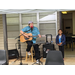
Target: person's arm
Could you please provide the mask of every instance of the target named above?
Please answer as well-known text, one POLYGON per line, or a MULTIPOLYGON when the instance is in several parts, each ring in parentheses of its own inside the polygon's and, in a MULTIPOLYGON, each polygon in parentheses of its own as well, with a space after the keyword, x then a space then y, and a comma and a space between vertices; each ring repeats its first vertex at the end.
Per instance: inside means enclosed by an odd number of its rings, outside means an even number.
POLYGON ((39 38, 41 38, 41 36, 42 35, 38 34, 39 38))
POLYGON ((65 44, 66 39, 65 35, 63 36, 64 40, 60 43, 61 46, 64 42, 65 44))
MULTIPOLYGON (((39 31, 37 27, 36 30, 36 36, 37 34, 39 38, 40 37, 41 38, 40 32, 39 31)), ((37 37, 33 37, 35 40, 37 37)), ((35 36, 35 34, 32 35, 35 36)))
POLYGON ((25 36, 24 32, 21 30, 20 33, 25 36))
POLYGON ((26 37, 28 38, 28 35, 25 35, 24 32, 26 32, 26 27, 24 28, 19 32, 22 34, 26 37))
POLYGON ((39 38, 41 38, 40 32, 39 31, 37 27, 37 30, 39 38))
POLYGON ((60 45, 57 40, 58 40, 58 36, 56 36, 56 43, 59 47, 60 45))
POLYGON ((21 30, 20 33, 23 34, 25 33, 21 30))
POLYGON ((65 34, 63 38, 65 39, 62 41, 62 44, 65 43, 66 39, 65 34))

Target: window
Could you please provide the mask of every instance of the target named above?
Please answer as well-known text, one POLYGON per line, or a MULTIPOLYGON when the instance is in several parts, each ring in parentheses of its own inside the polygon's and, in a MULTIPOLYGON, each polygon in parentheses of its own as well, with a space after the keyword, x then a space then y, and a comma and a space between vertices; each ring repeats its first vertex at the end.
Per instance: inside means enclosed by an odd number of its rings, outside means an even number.
POLYGON ((57 16, 55 12, 42 12, 44 13, 39 13, 39 29, 41 34, 43 35, 48 34, 52 34, 54 37, 56 34, 56 16, 57 16))
POLYGON ((7 23, 7 30, 8 38, 14 38, 18 36, 19 36, 19 14, 8 14, 6 15, 7 23))
POLYGON ((52 34, 54 37, 56 34, 56 27, 55 23, 40 23, 40 33, 43 35, 48 34, 52 34))
POLYGON ((40 15, 40 22, 47 22, 56 21, 55 12, 44 12, 46 13, 42 13, 38 14, 40 15))
POLYGON ((22 28, 26 27, 27 25, 28 27, 28 22, 31 21, 35 24, 33 25, 37 27, 37 14, 35 13, 26 13, 28 14, 24 13, 26 14, 22 14, 22 28))
POLYGON ((28 26, 28 22, 31 21, 33 21, 34 25, 34 26, 39 27, 39 32, 40 30, 41 35, 49 34, 53 34, 51 35, 56 36, 57 32, 56 34, 57 29, 56 31, 57 27, 57 17, 56 19, 57 15, 56 12, 43 12, 39 13, 30 13, 16 14, 8 14, 6 15, 7 21, 7 26, 8 38, 14 38, 18 36, 20 32, 20 28, 21 30, 20 26, 21 27, 23 28, 27 26, 28 26))

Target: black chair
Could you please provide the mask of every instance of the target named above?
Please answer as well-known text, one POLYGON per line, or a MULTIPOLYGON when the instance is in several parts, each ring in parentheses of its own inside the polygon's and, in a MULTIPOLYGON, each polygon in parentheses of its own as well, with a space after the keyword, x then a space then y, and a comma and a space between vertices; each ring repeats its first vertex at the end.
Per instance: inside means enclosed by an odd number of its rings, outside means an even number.
POLYGON ((71 49, 72 40, 72 37, 66 37, 66 47, 68 43, 71 49))
POLYGON ((7 65, 6 56, 6 51, 4 50, 0 50, 0 65, 7 65))
POLYGON ((75 45, 75 38, 72 38, 72 39, 75 45))
POLYGON ((75 45, 75 37, 73 41, 74 43, 75 45))
POLYGON ((61 51, 49 51, 46 58, 46 61, 45 65, 64 65, 64 63, 61 51))
MULTIPOLYGON (((72 37, 72 46, 74 41, 74 46, 75 44, 75 37, 72 37)), ((74 36, 75 36, 75 35, 71 35, 74 36)))

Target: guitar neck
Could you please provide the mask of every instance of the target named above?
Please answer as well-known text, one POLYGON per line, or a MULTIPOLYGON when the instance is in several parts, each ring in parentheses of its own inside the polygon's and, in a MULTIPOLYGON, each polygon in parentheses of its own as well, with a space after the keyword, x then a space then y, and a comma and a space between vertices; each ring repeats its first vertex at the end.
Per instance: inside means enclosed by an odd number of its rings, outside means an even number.
POLYGON ((32 37, 39 37, 37 36, 29 36, 32 37))
MULTIPOLYGON (((38 35, 36 36, 28 36, 31 37, 38 37, 38 35)), ((47 37, 45 35, 41 35, 43 37, 47 37)), ((23 34, 19 35, 22 36, 22 35, 25 36, 23 34)))
MULTIPOLYGON (((29 36, 32 37, 39 37, 37 36, 29 36)), ((40 35, 43 37, 45 37, 45 35, 40 35)))

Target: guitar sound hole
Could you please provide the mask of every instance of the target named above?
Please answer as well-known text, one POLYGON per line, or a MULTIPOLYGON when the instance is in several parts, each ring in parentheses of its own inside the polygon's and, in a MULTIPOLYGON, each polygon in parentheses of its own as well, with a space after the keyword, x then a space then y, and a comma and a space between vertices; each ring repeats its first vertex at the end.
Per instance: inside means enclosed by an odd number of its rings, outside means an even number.
POLYGON ((30 38, 25 38, 25 40, 28 40, 30 38))
MULTIPOLYGON (((25 40, 26 40, 30 39, 25 37, 24 36, 25 40)), ((30 37, 30 36, 29 35, 29 37, 30 37)))

